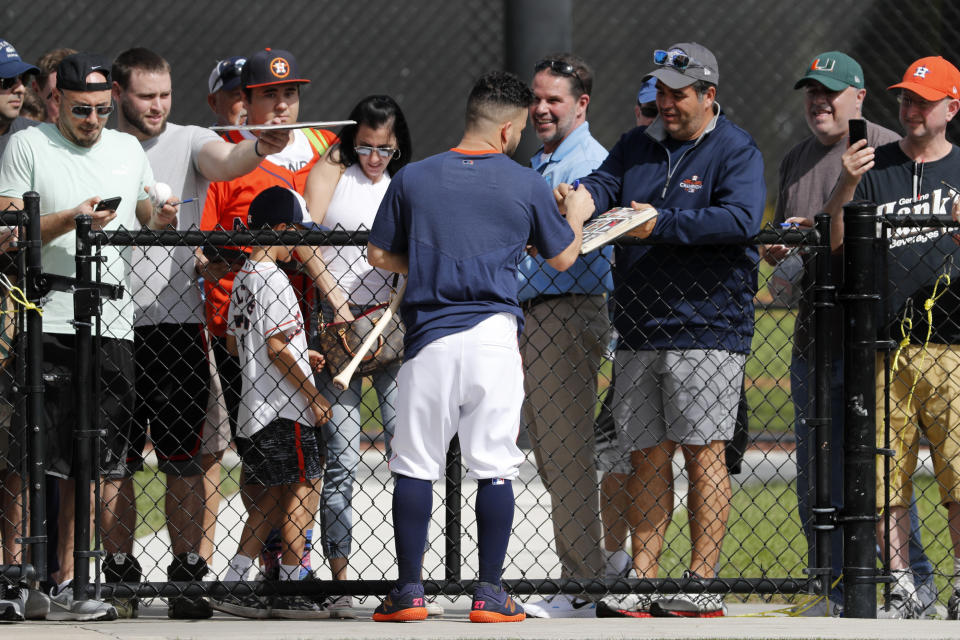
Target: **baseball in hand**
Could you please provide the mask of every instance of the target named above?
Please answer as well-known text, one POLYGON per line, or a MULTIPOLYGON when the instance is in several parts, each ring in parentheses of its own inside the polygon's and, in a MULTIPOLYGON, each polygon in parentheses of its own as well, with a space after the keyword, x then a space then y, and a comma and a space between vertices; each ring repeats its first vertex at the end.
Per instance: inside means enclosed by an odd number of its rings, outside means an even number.
POLYGON ((151 192, 151 199, 154 209, 160 209, 172 195, 172 189, 168 184, 161 182, 157 182, 154 186, 151 192))

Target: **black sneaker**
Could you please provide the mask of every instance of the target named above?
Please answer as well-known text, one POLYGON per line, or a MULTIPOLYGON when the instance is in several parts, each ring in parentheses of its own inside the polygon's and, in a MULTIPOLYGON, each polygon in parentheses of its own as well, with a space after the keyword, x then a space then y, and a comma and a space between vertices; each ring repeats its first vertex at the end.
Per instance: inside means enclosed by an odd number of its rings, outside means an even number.
POLYGON ((305 596, 293 595, 279 595, 274 597, 270 612, 270 618, 301 620, 329 619, 331 614, 324 606, 305 596))
MULTIPOLYGON (((102 566, 105 583, 139 583, 142 579, 142 567, 136 558, 123 552, 108 555, 102 566)), ((139 609, 139 598, 135 596, 131 597, 119 597, 113 596, 104 600, 115 607, 119 618, 133 619, 138 617, 139 609)))
POLYGON ((947 609, 947 619, 952 620, 960 620, 960 589, 954 588, 951 596, 949 599, 947 609))
POLYGON ((251 593, 241 595, 229 594, 219 599, 211 598, 210 602, 213 609, 236 616, 253 619, 267 619, 270 615, 270 608, 264 599, 251 593))
MULTIPOLYGON (((210 570, 198 554, 190 552, 176 555, 167 570, 169 580, 173 582, 199 582, 210 570)), ((168 617, 172 619, 206 619, 212 617, 212 608, 207 599, 201 596, 188 596, 183 595, 170 598, 168 606, 168 617)))
POLYGON ((11 584, 0 578, 0 621, 13 622, 23 621, 25 617, 27 591, 27 587, 20 584, 11 584))

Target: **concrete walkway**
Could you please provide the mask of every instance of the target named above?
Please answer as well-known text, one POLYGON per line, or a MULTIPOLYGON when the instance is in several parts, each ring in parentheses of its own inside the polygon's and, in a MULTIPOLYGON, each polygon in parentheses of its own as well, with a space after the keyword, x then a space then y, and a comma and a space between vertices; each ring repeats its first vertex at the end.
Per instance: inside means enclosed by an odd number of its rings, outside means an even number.
POLYGON ((165 609, 153 608, 143 611, 140 619, 102 623, 69 623, 31 622, 0 626, 0 636, 20 640, 67 638, 71 640, 140 640, 197 638, 201 640, 290 639, 376 639, 393 640, 436 639, 517 638, 551 640, 581 640, 625 638, 704 639, 840 638, 902 639, 921 640, 960 637, 960 621, 896 621, 774 617, 733 617, 758 613, 771 607, 751 605, 733 605, 727 618, 691 620, 683 619, 598 619, 528 620, 522 623, 483 625, 470 623, 467 618, 467 604, 465 600, 455 604, 442 619, 400 624, 373 623, 370 619, 371 607, 361 607, 359 620, 280 621, 251 621, 217 614, 213 619, 204 621, 173 621, 166 618, 165 609))

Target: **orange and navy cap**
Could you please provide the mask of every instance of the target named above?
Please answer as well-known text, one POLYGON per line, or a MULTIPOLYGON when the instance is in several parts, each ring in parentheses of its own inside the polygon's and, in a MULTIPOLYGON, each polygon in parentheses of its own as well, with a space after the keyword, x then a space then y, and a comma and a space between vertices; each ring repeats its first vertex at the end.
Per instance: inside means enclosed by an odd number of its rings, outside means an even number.
POLYGON ((926 100, 938 101, 944 98, 960 99, 960 73, 955 66, 940 56, 922 58, 913 63, 906 71, 901 82, 891 86, 887 89, 904 89, 914 92, 926 100))
POLYGON ((296 60, 291 52, 283 50, 266 48, 247 58, 241 73, 241 84, 245 89, 288 83, 310 83, 308 79, 300 77, 296 60))

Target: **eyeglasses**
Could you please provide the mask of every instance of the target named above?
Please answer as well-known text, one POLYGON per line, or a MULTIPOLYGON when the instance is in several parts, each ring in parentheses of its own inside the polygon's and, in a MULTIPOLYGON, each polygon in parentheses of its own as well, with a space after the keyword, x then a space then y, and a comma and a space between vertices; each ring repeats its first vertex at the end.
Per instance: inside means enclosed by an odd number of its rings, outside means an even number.
POLYGON ((640 105, 640 111, 641 115, 647 118, 653 118, 657 117, 659 113, 658 108, 654 105, 648 106, 640 105))
POLYGON ((535 74, 548 68, 555 73, 561 75, 574 78, 579 85, 581 92, 586 93, 585 86, 574 65, 560 60, 550 59, 545 59, 536 63, 534 68, 535 74))
POLYGON ((354 149, 358 156, 368 156, 375 151, 381 158, 386 159, 393 158, 395 159, 400 157, 401 153, 398 148, 386 146, 379 147, 363 146, 355 146, 354 149))
POLYGON ((931 101, 915 97, 905 93, 901 93, 897 98, 900 105, 904 108, 916 107, 919 111, 926 111, 931 109, 941 102, 943 102, 946 98, 939 100, 931 101))
POLYGON ((7 78, 0 78, 0 90, 7 90, 11 89, 19 83, 23 83, 23 78, 22 74, 13 77, 7 78))
POLYGON ((113 109, 113 105, 100 105, 96 106, 86 105, 73 105, 70 109, 71 113, 78 118, 85 119, 89 117, 95 110, 98 118, 103 119, 107 118, 112 113, 113 109))
POLYGON ((670 66, 682 73, 689 67, 698 67, 703 68, 703 65, 684 53, 679 51, 675 51, 655 50, 653 57, 655 64, 662 66, 670 66))

